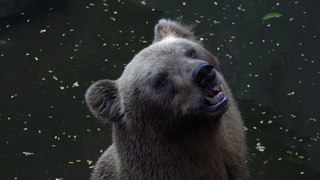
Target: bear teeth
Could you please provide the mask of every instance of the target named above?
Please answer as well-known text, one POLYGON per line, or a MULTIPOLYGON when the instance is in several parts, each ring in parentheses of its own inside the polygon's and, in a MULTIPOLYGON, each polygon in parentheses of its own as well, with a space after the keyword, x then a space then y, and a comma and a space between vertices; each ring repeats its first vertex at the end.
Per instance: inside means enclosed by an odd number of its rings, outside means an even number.
POLYGON ((210 103, 208 104, 213 104, 214 100, 214 97, 206 97, 206 100, 210 103))
POLYGON ((214 87, 211 87, 209 90, 207 97, 205 98, 208 104, 214 104, 214 99, 216 95, 225 90, 224 89, 224 88, 222 84, 218 85, 214 87))
POLYGON ((224 91, 224 87, 221 83, 220 86, 220 91, 224 91))
POLYGON ((224 91, 224 88, 222 84, 219 85, 214 87, 211 87, 208 92, 208 97, 213 97, 219 93, 219 92, 224 91))

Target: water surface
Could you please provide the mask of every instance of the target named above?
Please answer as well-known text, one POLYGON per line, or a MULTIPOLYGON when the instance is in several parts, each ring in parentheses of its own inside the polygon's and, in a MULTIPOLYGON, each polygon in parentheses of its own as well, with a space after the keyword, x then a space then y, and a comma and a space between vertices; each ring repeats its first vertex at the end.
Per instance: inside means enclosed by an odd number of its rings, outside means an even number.
POLYGON ((96 1, 85 0, 81 1, 71 0, 61 5, 25 10, 17 15, 0 19, 0 175, 0 179, 88 179, 93 166, 98 157, 111 144, 111 127, 100 123, 91 116, 84 102, 83 96, 86 89, 92 82, 104 78, 116 79, 134 54, 151 43, 153 35, 153 27, 160 18, 180 19, 184 22, 195 24, 198 37, 210 51, 218 55, 225 76, 238 100, 247 128, 250 159, 250 168, 254 179, 320 179, 320 146, 319 142, 320 123, 320 115, 318 103, 320 99, 319 87, 320 73, 320 21, 318 21, 320 3, 316 1, 214 1, 210 0, 196 1, 171 1, 167 0, 141 1, 102 0, 96 1), (262 21, 262 16, 272 12, 282 13, 281 17, 262 21))

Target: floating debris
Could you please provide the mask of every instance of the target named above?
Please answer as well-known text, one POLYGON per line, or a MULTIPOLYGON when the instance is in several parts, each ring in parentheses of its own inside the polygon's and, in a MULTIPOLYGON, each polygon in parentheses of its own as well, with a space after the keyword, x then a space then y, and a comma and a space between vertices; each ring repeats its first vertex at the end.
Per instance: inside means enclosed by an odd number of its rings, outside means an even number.
POLYGON ((295 92, 293 91, 289 93, 287 93, 287 96, 291 96, 295 94, 295 92))
POLYGON ((310 117, 309 120, 312 121, 316 122, 318 120, 312 117, 310 117))
POLYGON ((91 160, 86 160, 87 164, 90 165, 94 162, 91 160))
POLYGON ((296 118, 296 115, 292 114, 289 115, 293 118, 296 118))
POLYGON ((34 155, 34 153, 28 152, 22 152, 22 154, 26 155, 24 156, 29 156, 34 155))
POLYGON ((256 145, 256 149, 261 152, 264 152, 266 148, 265 149, 265 145, 264 147, 259 141, 256 145))
POLYGON ((75 88, 75 87, 79 87, 79 85, 78 81, 77 81, 73 83, 72 87, 75 88))

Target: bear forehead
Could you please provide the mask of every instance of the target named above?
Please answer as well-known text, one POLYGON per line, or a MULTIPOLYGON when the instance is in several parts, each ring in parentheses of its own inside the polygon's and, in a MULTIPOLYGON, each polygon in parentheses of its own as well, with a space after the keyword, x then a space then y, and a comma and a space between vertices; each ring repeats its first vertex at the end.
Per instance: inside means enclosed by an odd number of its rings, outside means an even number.
POLYGON ((184 56, 186 51, 193 48, 198 49, 202 49, 202 46, 199 44, 187 39, 178 38, 174 37, 167 37, 161 41, 151 45, 145 48, 141 51, 134 57, 133 62, 135 59, 144 60, 163 60, 174 57, 184 56))
POLYGON ((135 74, 143 71, 144 72, 148 71, 151 69, 157 69, 164 68, 171 69, 169 68, 178 62, 176 60, 186 56, 186 51, 190 49, 202 49, 201 45, 190 40, 172 37, 170 37, 151 45, 147 47, 142 50, 137 54, 135 56, 127 66, 124 71, 130 74, 135 74))
POLYGON ((178 67, 179 62, 168 59, 168 60, 163 59, 161 60, 157 60, 151 59, 147 60, 143 59, 135 59, 135 61, 131 61, 126 67, 119 80, 119 83, 120 87, 140 86, 144 84, 145 83, 150 83, 157 74, 164 74, 164 73, 172 75, 175 74, 176 70, 178 67))

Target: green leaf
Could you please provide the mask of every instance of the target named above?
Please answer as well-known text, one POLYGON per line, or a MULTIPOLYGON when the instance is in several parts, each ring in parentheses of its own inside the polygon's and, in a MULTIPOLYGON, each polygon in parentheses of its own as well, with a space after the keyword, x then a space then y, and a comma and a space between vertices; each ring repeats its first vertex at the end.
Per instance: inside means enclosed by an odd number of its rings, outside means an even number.
POLYGON ((282 14, 277 12, 274 12, 267 14, 262 17, 263 22, 264 21, 272 18, 278 18, 282 16, 282 14))

